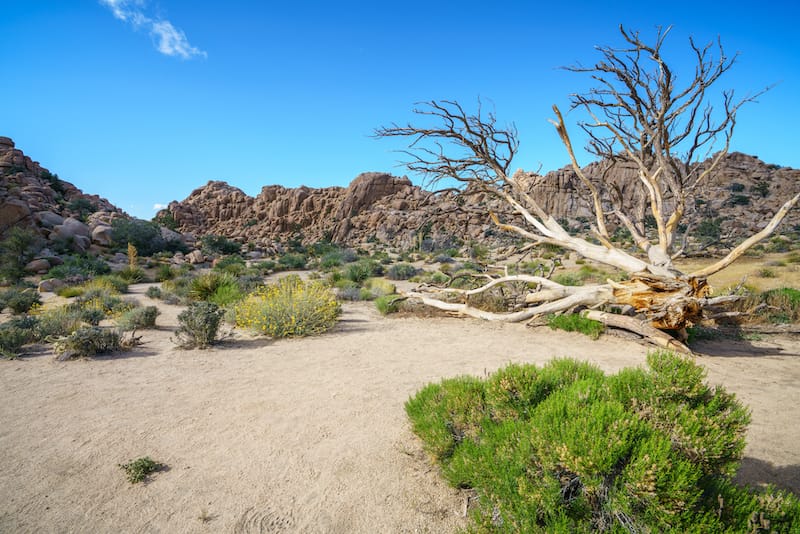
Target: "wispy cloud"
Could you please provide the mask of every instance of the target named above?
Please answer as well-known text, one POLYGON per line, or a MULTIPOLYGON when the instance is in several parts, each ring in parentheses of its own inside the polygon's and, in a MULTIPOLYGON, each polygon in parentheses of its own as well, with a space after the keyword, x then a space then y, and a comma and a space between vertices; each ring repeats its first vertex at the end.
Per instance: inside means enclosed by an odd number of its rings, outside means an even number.
POLYGON ((149 16, 146 11, 146 0, 99 0, 100 4, 110 9, 114 17, 122 21, 130 23, 135 29, 144 28, 154 39, 156 49, 161 53, 169 56, 187 59, 194 57, 207 57, 207 53, 190 44, 184 32, 175 26, 169 21, 149 16))
POLYGON ((162 210, 168 208, 168 204, 156 203, 153 206, 153 210, 156 211, 162 210))

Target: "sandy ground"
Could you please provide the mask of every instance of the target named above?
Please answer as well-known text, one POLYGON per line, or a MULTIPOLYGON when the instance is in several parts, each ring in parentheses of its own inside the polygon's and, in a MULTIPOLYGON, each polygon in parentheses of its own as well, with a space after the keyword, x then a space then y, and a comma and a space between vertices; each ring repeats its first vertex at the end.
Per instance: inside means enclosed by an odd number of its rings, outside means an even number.
MULTIPOLYGON (((346 304, 342 321, 332 332, 312 339, 272 341, 237 335, 211 350, 180 350, 170 340, 180 308, 163 305, 158 330, 143 332, 145 344, 124 356, 58 363, 48 353, 0 364, 0 532, 110 532, 357 533, 452 532, 464 525, 464 495, 446 485, 426 458, 405 417, 403 403, 425 383, 460 374, 484 375, 511 361, 543 363, 556 356, 570 356, 594 362, 607 372, 642 364, 648 348, 611 335, 594 342, 580 334, 446 318, 383 318, 367 303, 346 304), (170 466, 146 484, 129 485, 118 464, 147 455, 170 466)), ((753 409, 741 479, 754 484, 773 483, 800 493, 800 343, 797 338, 770 337, 761 342, 715 341, 701 347, 709 355, 697 357, 713 383, 722 383, 753 409)), ((149 303, 140 285, 134 289, 144 305, 149 303)))

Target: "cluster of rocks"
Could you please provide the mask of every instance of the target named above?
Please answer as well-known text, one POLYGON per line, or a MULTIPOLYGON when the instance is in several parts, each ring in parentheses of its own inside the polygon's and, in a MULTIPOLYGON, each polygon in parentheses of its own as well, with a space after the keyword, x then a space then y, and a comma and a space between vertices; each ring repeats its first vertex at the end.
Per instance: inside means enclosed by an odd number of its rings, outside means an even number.
MULTIPOLYGON (((378 240, 404 249, 416 245, 424 238, 444 243, 448 239, 502 241, 488 216, 489 210, 509 214, 507 206, 482 194, 457 196, 453 193, 434 195, 412 184, 409 180, 382 173, 363 173, 346 188, 334 187, 318 189, 303 187, 292 189, 279 186, 267 186, 254 198, 224 182, 213 181, 191 193, 185 200, 172 202, 167 209, 178 224, 181 231, 202 234, 212 233, 264 246, 291 238, 311 242, 326 238, 345 245, 378 240)), ((687 208, 684 222, 695 228, 704 218, 725 221, 725 233, 731 242, 742 239, 760 230, 800 181, 800 171, 766 164, 754 156, 732 153, 725 156, 718 168, 710 175, 702 198, 687 208)), ((516 177, 526 184, 529 192, 548 213, 577 227, 593 218, 583 187, 571 166, 542 175, 517 171, 516 177)), ((605 184, 613 186, 621 197, 626 211, 643 219, 649 212, 635 168, 622 166, 605 175, 605 184)), ((589 176, 601 176, 600 163, 592 163, 583 170, 589 176)), ((800 224, 800 213, 795 209, 783 225, 790 227, 800 224)))
MULTIPOLYGON (((66 248, 79 253, 93 252, 98 253, 111 244, 111 223, 115 218, 127 216, 107 200, 96 195, 85 194, 71 183, 61 180, 15 147, 14 143, 9 137, 0 137, 0 235, 15 226, 35 229, 52 247, 62 249, 66 248)), ((47 247, 29 268, 34 272, 45 271, 59 259, 47 247)))

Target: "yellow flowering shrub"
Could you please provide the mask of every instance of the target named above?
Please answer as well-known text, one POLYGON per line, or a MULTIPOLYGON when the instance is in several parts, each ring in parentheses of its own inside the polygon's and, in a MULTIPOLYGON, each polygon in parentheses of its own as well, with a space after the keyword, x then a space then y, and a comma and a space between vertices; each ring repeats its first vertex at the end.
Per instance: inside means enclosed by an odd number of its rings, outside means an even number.
POLYGON ((237 326, 274 338, 291 337, 299 337, 319 334, 331 328, 335 323, 342 310, 334 294, 326 285, 319 281, 305 282, 297 276, 287 276, 274 284, 258 288, 235 307, 235 320, 237 326))

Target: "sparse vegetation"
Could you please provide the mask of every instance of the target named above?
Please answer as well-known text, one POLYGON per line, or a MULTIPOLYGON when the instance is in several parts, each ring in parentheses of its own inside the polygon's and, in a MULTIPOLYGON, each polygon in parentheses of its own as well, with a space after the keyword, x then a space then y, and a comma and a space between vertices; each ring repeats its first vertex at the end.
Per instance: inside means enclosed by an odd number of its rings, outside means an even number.
POLYGON ((39 248, 41 240, 35 231, 15 226, 8 231, 7 235, 0 243, 0 280, 4 280, 8 283, 18 283, 25 275, 25 266, 33 257, 35 253, 39 248))
POLYGON ((36 289, 25 287, 12 287, 0 293, 0 311, 6 307, 11 309, 13 313, 18 314, 27 313, 33 306, 41 304, 41 299, 36 289))
POLYGON ((118 328, 122 331, 130 331, 138 329, 155 328, 156 319, 159 314, 158 308, 154 306, 147 306, 145 307, 136 307, 121 314, 117 321, 118 328))
POLYGON ((119 467, 125 471, 128 481, 132 484, 142 482, 146 482, 151 474, 165 469, 166 465, 157 462, 146 456, 147 457, 142 457, 124 464, 119 464, 119 467))
POLYGON ((479 502, 472 512, 471 532, 679 532, 751 532, 755 524, 766 524, 775 532, 790 532, 800 524, 800 504, 794 495, 771 489, 757 492, 735 486, 731 480, 742 457, 748 412, 729 392, 703 384, 704 371, 691 361, 663 351, 648 355, 648 369, 627 369, 608 377, 592 365, 567 359, 555 360, 541 368, 513 364, 482 380, 470 377, 454 378, 426 386, 405 404, 413 429, 422 439, 426 450, 441 464, 442 474, 455 487, 475 489, 479 502))
MULTIPOLYGON (((391 280, 406 280, 411 278, 417 274, 418 270, 416 267, 408 263, 400 262, 402 263, 397 263, 390 266, 386 269, 386 277, 391 280)), ((450 257, 447 258, 452 261, 450 257)))

